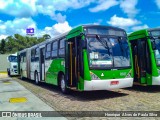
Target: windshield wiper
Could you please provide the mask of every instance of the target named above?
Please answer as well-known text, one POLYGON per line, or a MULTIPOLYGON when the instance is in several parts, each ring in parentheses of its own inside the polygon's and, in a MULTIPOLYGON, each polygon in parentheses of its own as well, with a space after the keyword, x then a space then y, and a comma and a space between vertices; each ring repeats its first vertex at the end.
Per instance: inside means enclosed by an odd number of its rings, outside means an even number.
POLYGON ((100 36, 96 35, 97 40, 108 50, 109 55, 110 57, 110 52, 109 47, 107 42, 103 43, 105 42, 101 40, 100 36))

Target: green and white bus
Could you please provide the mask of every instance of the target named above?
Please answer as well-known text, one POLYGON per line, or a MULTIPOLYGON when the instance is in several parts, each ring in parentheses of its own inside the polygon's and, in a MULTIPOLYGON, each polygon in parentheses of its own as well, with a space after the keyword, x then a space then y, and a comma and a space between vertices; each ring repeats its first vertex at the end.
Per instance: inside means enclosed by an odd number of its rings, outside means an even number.
POLYGON ((7 59, 9 63, 9 65, 7 69, 8 76, 19 75, 18 68, 17 54, 17 53, 13 54, 10 54, 7 58, 7 59))
POLYGON ((136 31, 132 33, 128 36, 132 54, 133 64, 134 77, 134 81, 136 84, 145 85, 160 85, 160 28, 156 28, 154 29, 147 29, 136 31))
POLYGON ((127 36, 126 32, 122 29, 114 27, 95 25, 83 25, 70 30, 70 31, 59 36, 45 41, 45 42, 38 44, 30 48, 24 49, 26 50, 19 51, 19 55, 21 59, 20 64, 21 78, 25 77, 34 80, 37 85, 40 82, 44 82, 55 85, 59 86, 64 94, 70 89, 74 89, 81 91, 104 90, 109 90, 118 88, 122 88, 131 87, 133 83, 132 69, 130 59, 130 54, 127 40, 127 36))

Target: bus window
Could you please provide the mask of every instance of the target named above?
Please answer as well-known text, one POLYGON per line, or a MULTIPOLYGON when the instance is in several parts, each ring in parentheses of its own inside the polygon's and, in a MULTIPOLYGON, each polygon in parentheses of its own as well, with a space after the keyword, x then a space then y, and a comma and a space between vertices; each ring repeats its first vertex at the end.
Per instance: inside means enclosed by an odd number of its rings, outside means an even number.
POLYGON ((38 61, 39 59, 39 48, 36 48, 35 51, 35 61, 38 61))
POLYGON ((46 45, 46 57, 44 58, 49 59, 51 55, 50 56, 51 52, 51 43, 50 43, 46 45))
POLYGON ((31 61, 32 63, 35 59, 35 49, 32 49, 31 52, 31 61))
POLYGON ((53 42, 52 47, 52 57, 57 57, 57 53, 58 45, 58 41, 54 41, 56 42, 53 42))
POLYGON ((23 62, 26 62, 26 54, 24 54, 23 58, 23 62))
POLYGON ((59 44, 60 42, 59 49, 59 54, 60 56, 64 56, 64 52, 65 54, 64 49, 64 45, 65 39, 64 39, 60 40, 59 44))
POLYGON ((23 62, 23 56, 21 52, 20 57, 20 62, 23 62))

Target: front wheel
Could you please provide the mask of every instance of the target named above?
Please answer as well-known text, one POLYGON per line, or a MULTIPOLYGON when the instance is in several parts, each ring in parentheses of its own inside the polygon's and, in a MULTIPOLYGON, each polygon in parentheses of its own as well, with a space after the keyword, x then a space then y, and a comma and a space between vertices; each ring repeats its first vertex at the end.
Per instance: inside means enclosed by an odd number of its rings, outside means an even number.
POLYGON ((10 76, 10 71, 11 70, 7 69, 8 76, 10 76))
POLYGON ((61 75, 60 78, 60 86, 62 93, 66 94, 67 92, 68 94, 68 90, 64 77, 64 75, 61 75))

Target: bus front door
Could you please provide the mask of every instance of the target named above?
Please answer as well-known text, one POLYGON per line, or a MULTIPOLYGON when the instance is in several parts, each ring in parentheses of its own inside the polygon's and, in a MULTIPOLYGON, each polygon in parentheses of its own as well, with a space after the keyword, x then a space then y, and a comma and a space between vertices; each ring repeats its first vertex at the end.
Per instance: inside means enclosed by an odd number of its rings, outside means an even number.
POLYGON ((78 78, 79 74, 79 50, 78 46, 79 42, 77 38, 73 38, 69 40, 68 39, 66 46, 67 44, 66 55, 67 53, 66 58, 67 56, 65 64, 66 68, 66 73, 68 77, 67 79, 66 77, 67 81, 67 85, 70 87, 77 87, 79 76, 78 78))
POLYGON ((44 81, 45 79, 44 75, 45 69, 44 63, 45 57, 44 53, 45 55, 45 48, 40 48, 40 62, 39 60, 40 64, 40 80, 44 81))
POLYGON ((142 84, 146 84, 147 82, 146 78, 146 74, 149 72, 147 68, 151 67, 150 66, 150 64, 149 64, 147 59, 151 59, 146 56, 149 56, 148 47, 147 41, 144 39, 138 39, 140 40, 133 41, 131 42, 132 50, 133 58, 134 74, 134 82, 137 82, 142 84))

